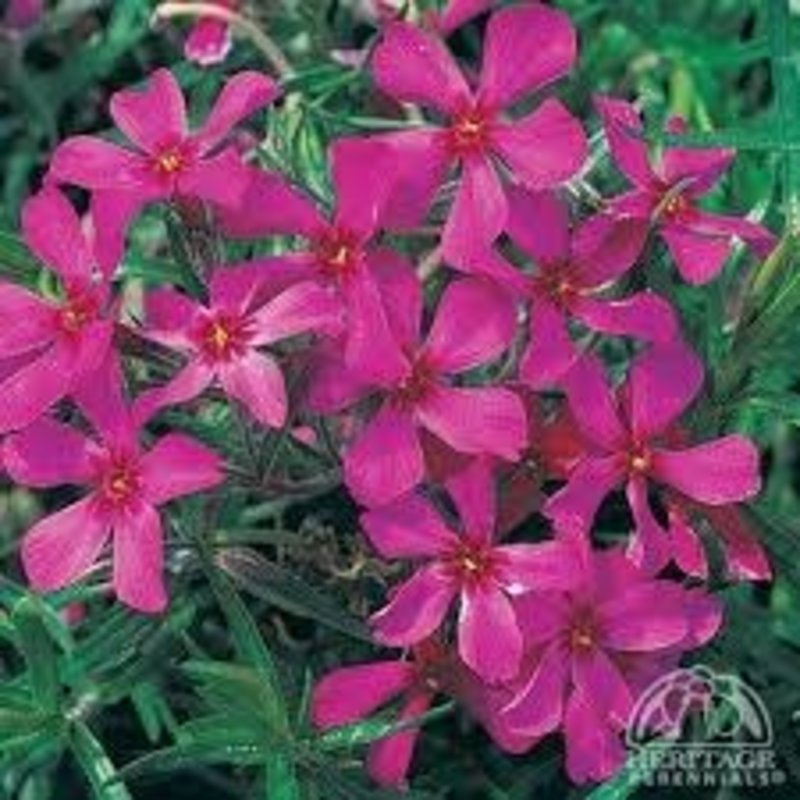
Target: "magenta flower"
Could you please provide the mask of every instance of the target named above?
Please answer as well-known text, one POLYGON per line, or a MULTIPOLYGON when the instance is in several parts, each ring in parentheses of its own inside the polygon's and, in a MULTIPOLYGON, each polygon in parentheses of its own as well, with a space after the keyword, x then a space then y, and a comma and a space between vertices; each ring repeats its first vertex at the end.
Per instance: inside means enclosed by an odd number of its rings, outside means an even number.
MULTIPOLYGON (((421 341, 422 291, 415 277, 400 269, 387 296, 387 309, 393 329, 393 342, 385 349, 374 347, 372 373, 381 370, 381 382, 368 385, 380 406, 353 441, 344 457, 345 483, 358 502, 371 507, 388 503, 415 487, 426 475, 419 428, 425 429, 458 452, 477 455, 487 454, 514 461, 526 446, 527 434, 525 411, 520 398, 511 390, 497 386, 453 386, 453 377, 495 360, 509 345, 515 326, 514 308, 507 296, 486 282, 471 278, 453 283, 445 290, 427 337, 421 341)), ((353 387, 364 385, 351 379, 353 387)))
POLYGON ((86 486, 90 493, 80 501, 38 522, 25 536, 22 545, 22 560, 27 577, 37 591, 54 591, 76 582, 92 568, 109 540, 113 536, 113 587, 120 601, 140 611, 151 613, 162 611, 168 602, 163 580, 163 533, 158 508, 174 499, 214 487, 223 480, 218 456, 192 439, 180 434, 168 434, 147 451, 139 443, 137 430, 122 401, 119 387, 94 374, 77 399, 81 408, 91 421, 97 435, 90 437, 52 419, 44 418, 4 442, 4 463, 14 482, 38 488, 66 485, 86 486))
MULTIPOLYGON (((652 166, 649 159, 640 116, 630 103, 601 96, 596 102, 615 163, 633 185, 632 190, 609 201, 608 212, 618 219, 638 221, 642 232, 642 243, 649 226, 654 225, 666 243, 682 277, 691 284, 702 284, 711 280, 720 272, 731 250, 733 237, 738 238, 753 248, 759 256, 766 256, 775 245, 775 237, 763 227, 745 219, 714 214, 697 207, 697 201, 713 187, 732 162, 736 152, 726 149, 687 149, 679 147, 667 147, 660 161, 652 166)), ((673 118, 667 125, 667 133, 684 133, 686 124, 678 118, 673 118)))
POLYGON ((554 384, 566 373, 580 354, 569 333, 568 323, 574 319, 592 330, 654 342, 667 342, 675 336, 677 327, 675 314, 668 302, 649 290, 636 293, 624 299, 609 297, 608 290, 633 264, 641 248, 638 233, 604 215, 594 215, 571 232, 567 207, 551 192, 532 193, 517 187, 507 189, 509 213, 506 229, 514 244, 535 263, 533 274, 520 272, 495 252, 486 253, 461 269, 493 278, 530 302, 529 344, 520 364, 520 378, 536 390, 554 384))
MULTIPOLYGON (((438 640, 430 639, 412 648, 413 661, 383 661, 341 668, 324 677, 314 689, 311 705, 312 720, 322 730, 355 723, 371 715, 398 697, 402 697, 402 703, 397 722, 410 722, 426 713, 438 693, 450 691, 451 669, 454 659, 438 640)), ((412 727, 373 743, 369 749, 367 761, 368 774, 379 784, 389 787, 401 787, 405 785, 413 754, 420 732, 418 727, 412 727)))
MULTIPOLYGON (((207 16, 198 18, 185 40, 184 51, 185 58, 204 67, 212 66, 222 63, 227 57, 232 45, 230 24, 221 18, 207 16)), ((240 4, 240 0, 212 0, 213 4, 228 10, 236 10, 240 4)))
POLYGON ((372 68, 376 84, 395 100, 429 106, 447 118, 445 127, 427 127, 381 137, 395 147, 400 176, 386 215, 397 227, 415 226, 427 211, 438 188, 451 171, 460 166, 460 182, 444 229, 442 242, 444 258, 457 265, 477 249, 491 243, 503 230, 507 216, 507 204, 501 172, 507 171, 515 180, 533 190, 548 189, 567 180, 579 169, 586 155, 586 137, 579 123, 556 99, 547 99, 533 113, 516 120, 502 113, 518 101, 567 74, 575 58, 576 35, 566 14, 534 2, 497 11, 488 22, 483 67, 475 93, 438 37, 399 21, 388 25, 373 57, 372 68))
POLYGON ((44 5, 43 0, 9 0, 6 9, 3 21, 6 26, 12 29, 19 30, 23 30, 32 26, 39 22, 44 12, 44 5))
POLYGON ((573 781, 604 780, 614 773, 626 759, 626 751, 620 740, 637 697, 655 678, 675 668, 682 652, 699 647, 713 637, 721 624, 721 608, 717 600, 698 590, 687 590, 675 582, 650 579, 617 550, 589 554, 582 582, 571 591, 533 592, 516 600, 516 611, 525 635, 526 665, 514 698, 502 712, 505 725, 531 742, 562 727, 567 744, 567 770, 573 781))
POLYGON ((752 441, 740 435, 731 435, 693 446, 676 445, 670 428, 699 392, 703 379, 702 363, 682 341, 667 345, 655 345, 633 363, 627 382, 618 393, 619 400, 606 383, 601 364, 588 355, 565 376, 564 385, 573 414, 590 448, 570 473, 567 485, 548 500, 544 510, 559 530, 589 533, 596 511, 605 496, 618 486, 625 484, 628 502, 637 527, 631 545, 631 557, 655 571, 670 559, 670 541, 650 509, 647 484, 651 481, 705 505, 722 506, 752 498, 760 491, 759 454, 752 441))
POLYGON ((109 316, 109 287, 102 275, 98 274, 92 249, 83 234, 75 211, 66 199, 54 189, 46 189, 26 202, 22 214, 23 233, 27 245, 60 280, 60 293, 58 299, 44 299, 15 284, 0 281, 0 360, 12 362, 13 369, 0 380, 0 433, 22 428, 37 419, 50 407, 69 394, 82 379, 97 368, 111 347, 114 323, 109 316))
POLYGON ((264 303, 258 303, 260 271, 246 265, 241 267, 222 267, 215 270, 210 281, 210 299, 208 305, 198 303, 172 289, 162 288, 150 292, 147 298, 148 326, 143 335, 179 351, 188 358, 188 363, 166 385, 144 392, 134 404, 136 418, 141 425, 162 408, 191 401, 217 381, 228 396, 241 402, 260 423, 273 427, 283 427, 287 416, 287 396, 283 375, 276 359, 260 349, 293 336, 337 324, 338 307, 330 293, 310 282, 298 283, 264 303))
POLYGON ((410 495, 386 507, 365 513, 361 521, 369 540, 383 557, 422 560, 422 565, 393 595, 388 605, 372 617, 374 636, 384 645, 406 647, 424 640, 439 629, 455 599, 459 600, 458 651, 461 658, 481 679, 493 684, 515 677, 522 655, 522 636, 511 599, 535 588, 568 589, 574 582, 579 569, 571 547, 561 542, 499 545, 495 543, 496 529, 495 487, 490 466, 479 459, 446 483, 449 493, 459 513, 460 527, 457 533, 448 526, 429 501, 418 495, 410 495))
POLYGON ((232 236, 254 237, 268 234, 299 235, 308 243, 306 249, 253 262, 263 269, 265 277, 277 288, 299 281, 313 281, 333 292, 340 300, 344 316, 345 364, 363 375, 379 379, 382 373, 376 354, 392 348, 393 342, 383 308, 379 283, 384 270, 401 269, 412 275, 414 267, 397 253, 375 244, 393 164, 393 153, 387 146, 375 141, 351 138, 337 140, 330 148, 331 179, 335 197, 335 208, 329 215, 292 188, 280 177, 259 171, 252 174, 251 185, 239 209, 225 215, 225 229, 232 236))
POLYGON ((188 131, 185 101, 180 87, 168 69, 154 71, 144 90, 119 91, 111 97, 110 111, 116 125, 134 147, 128 149, 92 136, 74 136, 62 142, 53 154, 48 177, 55 182, 73 184, 94 192, 93 211, 104 251, 119 254, 127 226, 143 206, 157 201, 198 199, 216 206, 237 206, 249 184, 250 175, 235 146, 226 146, 225 140, 235 125, 272 101, 279 94, 275 82, 258 72, 242 72, 232 77, 225 86, 205 122, 196 132, 188 131))

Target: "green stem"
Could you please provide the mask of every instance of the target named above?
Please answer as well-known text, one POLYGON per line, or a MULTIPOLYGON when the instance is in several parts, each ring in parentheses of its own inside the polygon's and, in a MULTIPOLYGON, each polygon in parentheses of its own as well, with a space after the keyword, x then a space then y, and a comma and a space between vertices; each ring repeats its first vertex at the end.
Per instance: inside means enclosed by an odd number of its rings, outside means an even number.
POLYGON ((99 740, 95 737, 87 725, 80 721, 73 723, 69 738, 70 747, 90 785, 95 800, 133 800, 124 783, 120 781, 115 767, 108 756, 99 740))

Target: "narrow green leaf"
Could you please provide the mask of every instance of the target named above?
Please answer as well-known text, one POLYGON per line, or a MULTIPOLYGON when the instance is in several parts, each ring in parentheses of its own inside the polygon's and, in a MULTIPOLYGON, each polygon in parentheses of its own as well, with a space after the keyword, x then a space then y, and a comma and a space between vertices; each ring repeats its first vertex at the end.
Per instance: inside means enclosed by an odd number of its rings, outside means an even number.
POLYGON ((55 647, 42 617, 38 602, 30 598, 24 598, 16 604, 12 612, 12 621, 19 635, 19 643, 26 660, 35 701, 39 707, 50 713, 56 713, 59 709, 61 692, 55 647))
POLYGON ((126 786, 121 781, 115 767, 106 753, 100 742, 83 722, 76 722, 72 729, 70 736, 70 747, 91 787, 95 800, 132 800, 126 786))

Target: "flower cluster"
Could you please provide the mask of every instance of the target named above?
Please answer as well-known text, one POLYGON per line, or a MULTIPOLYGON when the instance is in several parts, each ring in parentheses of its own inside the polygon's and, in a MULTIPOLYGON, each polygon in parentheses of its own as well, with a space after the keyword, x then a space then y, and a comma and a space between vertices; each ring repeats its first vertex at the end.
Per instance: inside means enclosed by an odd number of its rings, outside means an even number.
MULTIPOLYGON (((231 135, 238 125, 280 97, 277 83, 251 71, 230 78, 202 126, 190 131, 183 93, 170 71, 157 70, 143 89, 115 93, 109 111, 126 144, 80 135, 58 145, 42 189, 23 209, 24 240, 53 276, 48 293, 0 282, 0 428, 3 466, 14 481, 27 487, 86 486, 84 498, 34 525, 22 543, 23 566, 34 588, 50 592, 85 577, 113 541, 113 589, 121 601, 144 613, 165 608, 162 505, 185 495, 211 490, 225 480, 224 460, 206 446, 178 432, 157 437, 154 422, 164 410, 206 398, 239 406, 259 425, 279 429, 300 418, 335 417, 345 488, 363 508, 362 531, 380 558, 409 562, 408 575, 371 619, 375 642, 402 652, 396 658, 338 669, 320 681, 313 696, 313 721, 323 729, 356 721, 402 696, 400 721, 418 719, 440 691, 460 701, 502 749, 519 754, 558 730, 565 736, 567 770, 574 781, 601 780, 618 769, 625 755, 619 738, 639 691, 713 636, 722 623, 721 605, 701 586, 710 571, 700 531, 718 534, 733 578, 768 579, 770 566, 738 507, 760 491, 758 451, 744 436, 699 437, 685 413, 703 391, 704 365, 682 336, 679 311, 647 285, 640 265, 662 239, 682 279, 696 285, 715 279, 736 240, 763 257, 773 246, 771 233, 751 221, 709 213, 700 202, 734 158, 731 151, 668 147, 652 161, 634 105, 602 96, 595 101, 613 163, 633 187, 584 213, 563 188, 586 170, 587 137, 581 122, 547 90, 574 67, 577 36, 567 14, 525 0, 493 12, 486 25, 481 68, 464 70, 448 50, 444 36, 493 3, 453 0, 440 16, 412 25, 381 2, 383 26, 368 65, 377 89, 394 102, 426 108, 429 122, 387 133, 336 140, 328 152, 333 202, 324 205, 280 175, 251 166, 231 135), (292 241, 293 248, 243 263, 210 265, 195 295, 168 285, 146 290, 140 319, 125 316, 124 260, 128 227, 146 206, 165 204, 188 220, 199 213, 228 238, 292 241), (132 398, 125 387, 126 340, 155 343, 179 367, 132 398), (600 546, 594 521, 606 496, 620 489, 625 494, 632 524, 626 541, 600 546), (418 268, 397 244, 423 222, 438 232, 437 259, 418 268), (597 344, 622 338, 634 352, 622 381, 612 381, 597 344), (286 392, 284 340, 299 341, 305 381, 300 391, 286 392), (62 189, 69 185, 89 192, 91 226, 83 227, 62 189), (546 535, 521 524, 536 511, 548 523, 546 535)), ((367 769, 378 782, 396 786, 406 782, 418 729, 408 726, 371 746, 367 769)), ((203 20, 186 45, 200 62, 224 57, 227 33, 217 20, 203 20)))

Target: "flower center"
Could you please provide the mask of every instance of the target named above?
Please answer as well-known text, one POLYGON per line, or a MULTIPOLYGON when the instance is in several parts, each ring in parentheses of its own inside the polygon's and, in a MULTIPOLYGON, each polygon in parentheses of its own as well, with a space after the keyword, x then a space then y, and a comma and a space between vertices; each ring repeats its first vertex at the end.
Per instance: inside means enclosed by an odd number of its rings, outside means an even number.
POLYGON ((491 123, 489 114, 483 109, 479 107, 469 109, 456 117, 448 132, 448 147, 453 155, 460 157, 482 153, 488 148, 490 139, 491 123))
POLYGON ((478 584, 488 579, 494 571, 496 561, 493 550, 490 546, 465 540, 461 540, 450 555, 448 560, 450 568, 463 583, 470 584, 478 584))
POLYGON ((319 267, 324 277, 339 283, 345 283, 356 273, 361 261, 362 252, 360 243, 356 235, 344 229, 338 228, 332 228, 321 236, 314 244, 313 248, 318 260, 319 267))
POLYGON ((652 463, 652 456, 646 445, 640 444, 635 444, 630 450, 627 455, 627 466, 630 473, 635 474, 644 474, 648 472, 652 463))
POLYGON ((587 609, 577 609, 569 630, 569 646, 573 652, 586 652, 595 647, 597 640, 597 630, 592 613, 587 609))
POLYGON ((154 158, 153 167, 158 174, 164 177, 171 177, 185 168, 188 159, 179 147, 172 147, 162 151, 154 158))
POLYGON ((561 310, 568 305, 571 299, 577 294, 577 290, 573 283, 569 264, 552 264, 532 278, 532 288, 534 294, 542 294, 561 310))
POLYGON ((246 349, 251 334, 246 319, 232 314, 219 313, 205 319, 200 326, 197 336, 198 343, 205 357, 212 362, 228 361, 235 357, 243 354, 246 349))
POLYGON ((99 309, 97 300, 92 294, 84 293, 69 297, 58 313, 58 325, 62 332, 69 336, 74 336, 80 333, 86 326, 97 318, 99 309))
POLYGON ((662 215, 669 219, 675 219, 683 215, 690 207, 688 199, 682 193, 678 192, 673 194, 666 199, 662 206, 662 215))
POLYGON ((435 367, 422 353, 413 359, 411 369, 407 376, 396 386, 391 395, 390 400, 396 407, 402 410, 409 410, 426 398, 435 388, 437 381, 437 371, 435 367))
POLYGON ((138 495, 141 487, 141 477, 137 464, 129 457, 117 455, 112 457, 105 467, 101 478, 100 491, 103 499, 112 506, 116 507, 125 506, 138 495))

